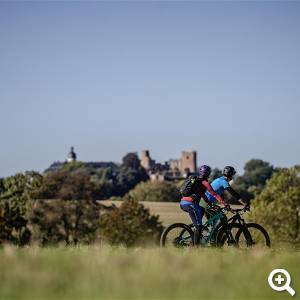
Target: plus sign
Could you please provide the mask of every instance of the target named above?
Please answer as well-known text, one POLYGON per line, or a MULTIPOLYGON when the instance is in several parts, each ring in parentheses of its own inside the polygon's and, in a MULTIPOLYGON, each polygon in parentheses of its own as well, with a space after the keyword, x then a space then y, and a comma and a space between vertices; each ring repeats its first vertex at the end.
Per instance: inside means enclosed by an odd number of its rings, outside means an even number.
POLYGON ((280 275, 278 275, 275 279, 276 282, 280 285, 282 285, 280 284, 286 280, 280 275))

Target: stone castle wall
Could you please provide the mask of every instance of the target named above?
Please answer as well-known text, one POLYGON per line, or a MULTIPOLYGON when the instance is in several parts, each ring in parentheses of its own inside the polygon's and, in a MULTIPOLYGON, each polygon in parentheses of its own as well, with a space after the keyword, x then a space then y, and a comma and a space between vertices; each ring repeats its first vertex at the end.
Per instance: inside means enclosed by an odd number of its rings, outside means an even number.
POLYGON ((141 153, 141 165, 147 170, 150 175, 150 177, 153 181, 156 177, 156 180, 162 180, 162 176, 167 177, 172 179, 180 177, 186 177, 187 174, 197 172, 197 151, 182 151, 180 159, 171 159, 163 165, 159 164, 156 164, 155 161, 151 158, 149 150, 143 150, 141 153), (164 170, 161 170, 162 165, 164 170))

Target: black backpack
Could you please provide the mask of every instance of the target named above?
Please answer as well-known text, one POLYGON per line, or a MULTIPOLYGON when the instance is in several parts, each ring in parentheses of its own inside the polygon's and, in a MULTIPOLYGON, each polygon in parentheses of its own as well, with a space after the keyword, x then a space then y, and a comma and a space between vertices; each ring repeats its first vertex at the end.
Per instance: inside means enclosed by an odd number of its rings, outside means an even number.
POLYGON ((191 175, 193 176, 189 176, 184 182, 181 188, 180 187, 180 192, 184 198, 198 193, 201 187, 201 185, 202 179, 197 176, 191 175))

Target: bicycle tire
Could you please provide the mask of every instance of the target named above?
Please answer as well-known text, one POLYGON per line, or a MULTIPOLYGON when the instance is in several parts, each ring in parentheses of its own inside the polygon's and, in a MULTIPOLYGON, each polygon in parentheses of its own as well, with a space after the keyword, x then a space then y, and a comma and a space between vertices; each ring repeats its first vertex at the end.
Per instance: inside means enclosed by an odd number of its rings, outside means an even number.
MULTIPOLYGON (((246 223, 247 228, 253 228, 260 231, 263 235, 265 239, 265 243, 266 247, 271 247, 271 241, 268 233, 264 227, 259 224, 255 223, 246 223)), ((239 240, 241 232, 238 231, 235 238, 239 240)), ((255 241, 253 241, 252 236, 251 237, 251 245, 255 244, 255 241)), ((251 235, 251 233, 249 234, 251 235)), ((248 230, 249 232, 249 229, 248 230)))
POLYGON ((194 233, 192 229, 187 225, 183 223, 175 223, 171 225, 167 227, 166 227, 162 233, 160 240, 160 245, 161 247, 165 247, 167 236, 170 231, 175 228, 177 227, 182 230, 181 231, 180 236, 179 234, 178 238, 182 238, 184 232, 187 231, 190 235, 191 237, 190 246, 192 246, 194 245, 193 241, 193 237, 194 233))

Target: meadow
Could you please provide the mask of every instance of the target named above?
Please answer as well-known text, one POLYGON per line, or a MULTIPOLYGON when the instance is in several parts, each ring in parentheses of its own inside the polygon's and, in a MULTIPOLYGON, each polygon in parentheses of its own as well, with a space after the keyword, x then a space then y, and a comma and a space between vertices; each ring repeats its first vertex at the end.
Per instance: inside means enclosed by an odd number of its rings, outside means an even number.
MULTIPOLYGON (((164 226, 167 226, 173 223, 177 222, 190 223, 190 219, 187 214, 182 211, 179 207, 179 206, 178 202, 159 202, 141 201, 141 202, 145 207, 149 209, 151 214, 158 215, 159 215, 160 219, 164 226)), ((123 201, 117 201, 103 200, 98 202, 102 203, 100 204, 108 205, 115 204, 116 206, 120 206, 122 202, 123 201)))
MULTIPOLYGON (((178 202, 159 202, 141 201, 141 202, 145 207, 149 209, 151 214, 158 215, 160 220, 164 226, 167 226, 174 223, 180 222, 189 224, 192 222, 191 221, 187 213, 183 212, 180 208, 178 202)), ((121 201, 102 200, 98 202, 100 203, 108 206, 112 204, 116 205, 117 207, 121 205, 122 201, 121 201)), ((230 207, 237 208, 241 208, 241 206, 233 205, 230 207)), ((205 216, 204 219, 202 220, 205 220, 205 216)), ((247 215, 244 216, 247 217, 247 215)))
MULTIPOLYGON (((71 247, 50 247, 46 248, 34 247, 19 248, 10 246, 3 246, 0 250, 0 299, 54 299, 212 299, 288 299, 292 297, 286 292, 275 292, 268 286, 267 279, 269 273, 275 268, 284 268, 288 270, 293 278, 292 287, 300 294, 300 252, 290 247, 277 245, 271 249, 224 249, 206 248, 174 249, 154 247, 137 247, 133 248, 115 247, 101 244, 91 246, 71 247)), ((187 216, 179 210, 177 203, 153 203, 143 203, 153 214, 159 214, 164 225, 179 221, 188 222, 187 216)))
POLYGON ((244 251, 233 249, 224 250, 216 249, 187 249, 131 248, 113 247, 99 246, 68 248, 24 248, 4 247, 0 252, 0 299, 290 299, 290 295, 286 292, 277 293, 271 290, 267 283, 267 277, 270 271, 275 268, 286 268, 293 277, 292 286, 296 291, 300 292, 300 271, 299 267, 300 253, 292 250, 244 251))

